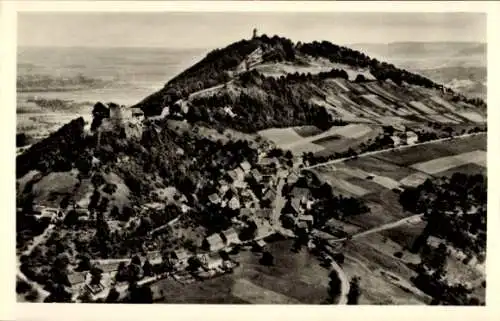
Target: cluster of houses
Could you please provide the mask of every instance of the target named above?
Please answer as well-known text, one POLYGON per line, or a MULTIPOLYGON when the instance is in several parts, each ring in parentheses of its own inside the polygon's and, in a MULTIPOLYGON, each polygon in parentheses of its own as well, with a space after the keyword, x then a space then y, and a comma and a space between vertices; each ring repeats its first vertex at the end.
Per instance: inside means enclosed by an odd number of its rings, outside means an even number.
POLYGON ((291 191, 289 197, 288 206, 285 207, 285 212, 283 215, 283 220, 288 227, 293 227, 307 231, 311 230, 314 223, 314 219, 312 215, 307 215, 306 212, 311 209, 314 202, 311 193, 310 189, 303 187, 294 187, 291 191))
POLYGON ((211 252, 222 250, 223 248, 228 247, 232 245, 236 245, 241 243, 237 232, 234 228, 230 228, 220 233, 215 233, 207 237, 203 242, 202 247, 211 252))
POLYGON ((245 208, 250 209, 258 209, 261 207, 269 207, 276 197, 276 191, 273 186, 275 182, 277 170, 279 165, 278 159, 265 159, 256 167, 252 168, 251 164, 247 161, 242 162, 239 166, 227 172, 223 179, 219 181, 216 188, 216 192, 208 196, 208 201, 212 204, 216 204, 223 208, 226 207, 236 211, 240 211, 245 208), (263 184, 262 196, 260 200, 248 186, 249 179, 258 184, 263 184))
POLYGON ((392 139, 394 146, 395 147, 403 145, 412 145, 417 143, 419 139, 418 135, 415 132, 411 131, 407 131, 406 127, 404 125, 400 124, 396 124, 392 125, 392 126, 395 130, 393 134, 390 138, 392 139))
MULTIPOLYGON (((40 205, 34 205, 33 208, 32 215, 36 220, 48 219, 52 222, 56 222, 64 218, 64 214, 62 210, 63 209, 46 206, 40 205)), ((18 211, 22 211, 21 207, 20 209, 19 207, 18 211)))

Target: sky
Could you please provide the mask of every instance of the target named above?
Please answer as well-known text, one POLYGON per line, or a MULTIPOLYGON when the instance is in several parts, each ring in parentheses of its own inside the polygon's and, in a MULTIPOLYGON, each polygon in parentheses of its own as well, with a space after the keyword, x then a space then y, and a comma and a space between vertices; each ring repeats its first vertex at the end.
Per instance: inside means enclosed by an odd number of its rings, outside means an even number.
POLYGON ((341 13, 257 13, 241 12, 229 13, 189 12, 134 13, 31 13, 23 12, 18 15, 18 46, 114 47, 212 48, 220 47, 241 39, 251 37, 252 30, 255 26, 260 33, 264 33, 270 36, 276 34, 298 41, 327 40, 338 44, 403 42, 414 41, 437 42, 441 41, 464 42, 486 42, 486 14, 476 13, 361 13, 357 12, 341 13))

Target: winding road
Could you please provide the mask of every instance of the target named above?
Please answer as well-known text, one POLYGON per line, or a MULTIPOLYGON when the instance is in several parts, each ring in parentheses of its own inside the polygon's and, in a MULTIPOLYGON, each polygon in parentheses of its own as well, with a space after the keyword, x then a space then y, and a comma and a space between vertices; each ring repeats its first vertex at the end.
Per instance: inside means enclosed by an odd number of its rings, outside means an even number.
POLYGON ((49 238, 53 231, 55 226, 54 224, 49 224, 49 226, 45 229, 43 233, 35 237, 30 245, 17 257, 16 268, 16 276, 30 285, 34 290, 38 292, 39 298, 42 302, 46 297, 50 295, 50 293, 43 289, 43 287, 34 281, 30 280, 20 269, 21 263, 19 259, 23 255, 27 256, 31 255, 32 251, 40 244, 44 242, 49 238))

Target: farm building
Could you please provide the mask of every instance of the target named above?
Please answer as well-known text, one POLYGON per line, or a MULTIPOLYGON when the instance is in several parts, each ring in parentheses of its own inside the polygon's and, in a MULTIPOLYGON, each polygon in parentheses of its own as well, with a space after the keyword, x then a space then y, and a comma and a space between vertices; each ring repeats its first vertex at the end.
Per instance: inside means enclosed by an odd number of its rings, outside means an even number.
POLYGON ((217 253, 211 253, 209 254, 204 254, 200 256, 200 261, 202 265, 205 269, 210 270, 216 269, 222 267, 224 262, 223 261, 222 257, 217 253))
POLYGON ((393 146, 396 147, 401 145, 401 138, 397 136, 393 135, 395 136, 392 136, 390 137, 393 142, 393 146))
POLYGON ((309 199, 311 196, 311 192, 308 188, 294 187, 291 192, 291 197, 297 199, 302 203, 306 203, 309 199))
POLYGON ((415 132, 411 131, 407 131, 409 132, 406 132, 406 141, 408 145, 412 145, 418 142, 418 136, 415 132))
POLYGON ((234 228, 231 228, 222 232, 222 236, 224 240, 227 245, 240 243, 240 241, 238 235, 238 234, 234 228))
POLYGON ((217 251, 225 247, 224 241, 218 233, 215 233, 206 238, 203 242, 203 247, 210 251, 217 251))

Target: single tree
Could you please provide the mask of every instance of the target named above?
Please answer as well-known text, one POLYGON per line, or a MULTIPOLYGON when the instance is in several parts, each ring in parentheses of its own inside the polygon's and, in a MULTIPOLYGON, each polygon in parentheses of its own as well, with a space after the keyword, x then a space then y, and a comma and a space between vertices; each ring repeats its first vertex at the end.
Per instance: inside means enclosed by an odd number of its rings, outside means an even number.
POLYGON ((339 294, 341 293, 341 281, 336 271, 334 271, 334 270, 330 272, 329 277, 330 281, 329 282, 329 286, 328 290, 329 298, 328 302, 332 304, 336 302, 337 302, 339 294))
POLYGON ((153 276, 154 274, 154 270, 152 265, 151 264, 148 259, 146 259, 143 265, 142 270, 143 268, 143 273, 145 277, 153 276))
POLYGON ((113 286, 110 290, 106 299, 105 302, 109 303, 113 303, 117 302, 120 296, 120 295, 116 288, 114 287, 113 286))
POLYGON ((260 260, 260 264, 270 266, 274 265, 274 259, 273 255, 269 252, 265 251, 264 253, 263 251, 262 257, 260 260))
POLYGON ((91 277, 91 279, 90 284, 94 285, 98 285, 101 283, 103 270, 97 267, 92 267, 90 271, 91 277))
POLYGON ((361 293, 360 289, 359 284, 360 279, 357 277, 355 277, 351 279, 350 284, 350 288, 349 292, 347 296, 348 302, 346 303, 350 305, 354 305, 358 304, 359 297, 361 293))
POLYGON ((85 254, 81 256, 80 259, 77 269, 79 271, 87 271, 91 269, 91 259, 89 255, 87 254, 85 254))

